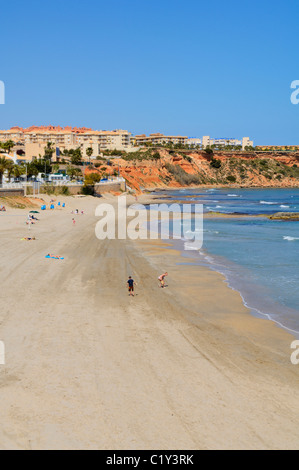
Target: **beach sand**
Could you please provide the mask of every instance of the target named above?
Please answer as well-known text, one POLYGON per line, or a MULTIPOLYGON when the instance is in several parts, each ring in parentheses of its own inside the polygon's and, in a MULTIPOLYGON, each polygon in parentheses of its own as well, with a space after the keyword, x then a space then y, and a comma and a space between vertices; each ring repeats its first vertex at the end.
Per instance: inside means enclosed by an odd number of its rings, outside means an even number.
POLYGON ((0 219, 1 247, 0 339, 6 344, 6 364, 0 367, 0 449, 295 449, 299 448, 299 408, 297 399, 299 368, 290 362, 292 336, 269 321, 255 318, 246 309, 239 294, 228 288, 220 274, 196 265, 160 241, 98 240, 95 235, 96 218, 94 212, 101 199, 68 197, 65 210, 46 211, 39 214, 40 221, 29 230, 25 223, 27 211, 10 208, 0 219), (126 286, 128 274, 137 282, 136 297, 129 297, 126 286), (169 273, 167 289, 159 289, 157 276, 167 269, 169 273), (62 256, 65 260, 45 259, 47 252, 62 256), (75 208, 84 209, 86 214, 73 216, 70 211, 75 208), (23 236, 36 236, 36 241, 20 241, 23 236))

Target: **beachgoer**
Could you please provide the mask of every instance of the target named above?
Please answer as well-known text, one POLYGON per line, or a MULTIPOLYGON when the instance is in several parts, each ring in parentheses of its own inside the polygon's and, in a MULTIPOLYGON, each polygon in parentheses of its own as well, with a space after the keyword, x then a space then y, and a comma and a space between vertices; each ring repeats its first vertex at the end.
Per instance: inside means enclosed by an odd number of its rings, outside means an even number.
POLYGON ((131 295, 134 296, 134 286, 137 285, 134 280, 133 280, 131 276, 129 276, 129 278, 127 282, 128 286, 129 296, 131 295))
POLYGON ((165 273, 160 275, 158 278, 158 279, 160 282, 160 287, 163 288, 165 287, 165 280, 164 280, 167 275, 168 277, 168 273, 166 271, 165 273))
POLYGON ((47 256, 45 257, 56 259, 62 259, 64 258, 56 255, 51 254, 47 254, 47 256))
POLYGON ((76 220, 74 218, 72 220, 74 226, 76 224, 76 220))

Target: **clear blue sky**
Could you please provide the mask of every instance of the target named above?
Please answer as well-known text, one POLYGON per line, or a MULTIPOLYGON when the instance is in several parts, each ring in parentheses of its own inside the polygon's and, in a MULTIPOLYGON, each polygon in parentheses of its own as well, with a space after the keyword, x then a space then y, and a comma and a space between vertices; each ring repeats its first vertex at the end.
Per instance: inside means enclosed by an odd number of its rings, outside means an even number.
POLYGON ((24 126, 37 125, 85 126, 97 129, 127 129, 134 133, 159 132, 192 136, 237 137, 248 136, 254 139, 255 144, 299 144, 299 107, 290 103, 291 81, 299 79, 298 60, 298 31, 299 3, 294 0, 279 1, 233 0, 153 0, 149 1, 117 0, 104 1, 100 0, 43 0, 19 0, 12 2, 2 2, 0 9, 2 21, 0 31, 1 56, 0 79, 6 84, 6 104, 0 106, 0 128, 4 129, 16 125, 24 126))

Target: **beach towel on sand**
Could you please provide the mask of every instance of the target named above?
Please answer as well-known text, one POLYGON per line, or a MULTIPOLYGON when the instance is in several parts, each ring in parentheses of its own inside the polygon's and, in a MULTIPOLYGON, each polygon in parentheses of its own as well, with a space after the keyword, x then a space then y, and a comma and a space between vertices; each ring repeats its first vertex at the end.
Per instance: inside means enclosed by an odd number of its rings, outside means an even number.
POLYGON ((46 255, 45 258, 46 258, 50 259, 49 258, 53 259, 64 260, 64 257, 57 256, 51 255, 46 255))

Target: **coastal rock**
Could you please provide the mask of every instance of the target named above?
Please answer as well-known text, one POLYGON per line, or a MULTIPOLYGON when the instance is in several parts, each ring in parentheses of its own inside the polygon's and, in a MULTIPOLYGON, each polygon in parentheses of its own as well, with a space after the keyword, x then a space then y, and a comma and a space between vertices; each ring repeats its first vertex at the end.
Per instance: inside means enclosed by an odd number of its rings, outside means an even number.
POLYGON ((299 213, 285 212, 279 212, 269 216, 269 219, 273 220, 277 220, 294 221, 299 221, 299 213))

